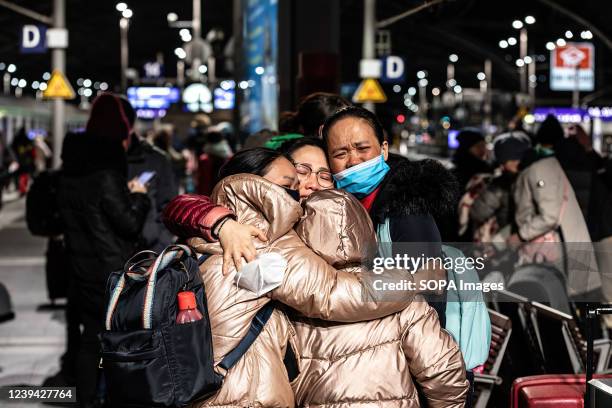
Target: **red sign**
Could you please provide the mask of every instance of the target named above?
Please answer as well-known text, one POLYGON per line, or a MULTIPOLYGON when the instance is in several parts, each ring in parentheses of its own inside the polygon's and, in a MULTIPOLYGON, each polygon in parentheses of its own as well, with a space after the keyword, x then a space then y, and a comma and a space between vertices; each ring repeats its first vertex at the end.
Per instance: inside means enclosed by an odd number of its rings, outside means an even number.
POLYGON ((569 42, 564 46, 558 47, 551 51, 550 64, 550 89, 556 91, 593 91, 595 82, 594 57, 595 50, 593 44, 588 42, 569 42))
POLYGON ((562 47, 557 47, 555 50, 555 68, 573 68, 577 67, 580 69, 592 69, 591 63, 593 59, 591 55, 593 49, 592 46, 588 46, 569 44, 562 47))

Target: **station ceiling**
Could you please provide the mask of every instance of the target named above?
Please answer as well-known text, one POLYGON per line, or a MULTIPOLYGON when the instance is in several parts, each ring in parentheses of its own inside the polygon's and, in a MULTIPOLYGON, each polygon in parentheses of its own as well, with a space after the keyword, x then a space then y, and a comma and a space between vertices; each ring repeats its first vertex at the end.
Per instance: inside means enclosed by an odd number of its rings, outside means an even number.
MULTIPOLYGON (((608 24, 612 13, 612 2, 597 0, 447 0, 389 26, 393 54, 405 56, 407 63, 408 83, 416 83, 416 71, 427 70, 431 86, 444 86, 449 54, 457 54, 459 58, 456 68, 456 80, 465 88, 478 86, 477 73, 483 70, 484 59, 490 58, 493 62, 493 88, 517 90, 519 86, 515 62, 518 57, 518 44, 505 49, 499 48, 499 41, 513 37, 518 38, 518 31, 512 27, 512 21, 530 15, 537 21, 528 27, 530 54, 545 56, 545 61, 537 61, 538 95, 545 98, 559 96, 548 89, 549 52, 545 46, 547 42, 563 38, 568 30, 572 32, 574 40, 580 41, 580 32, 590 29, 594 34, 596 73, 596 89, 610 100, 612 72, 612 52, 591 27, 598 28, 605 37, 612 38, 612 25, 608 24), (560 5, 585 21, 579 22, 547 4, 551 2, 560 5)), ((115 8, 117 1, 66 0, 70 47, 67 54, 67 69, 71 79, 80 77, 117 84, 119 80, 119 13, 115 8)), ((176 60, 174 49, 182 44, 177 28, 169 28, 166 17, 169 12, 176 12, 181 20, 191 19, 191 1, 187 0, 125 0, 134 12, 130 29, 130 64, 136 68, 154 59, 157 52, 164 52, 168 74, 173 74, 176 60)), ((40 78, 50 67, 50 54, 32 55, 20 55, 19 38, 22 24, 37 23, 0 6, 0 62, 16 63, 18 67, 17 76, 24 77, 30 81, 40 78)), ((339 0, 341 7, 340 35, 342 76, 344 81, 357 80, 358 62, 361 56, 361 45, 363 17, 363 0, 339 0)), ((230 38, 232 27, 232 0, 204 0, 202 9, 204 33, 213 27, 221 28, 230 38)), ((377 0, 377 17, 380 21, 422 4, 423 0, 377 0)), ((11 0, 20 5, 46 15, 51 15, 53 0, 11 0)))

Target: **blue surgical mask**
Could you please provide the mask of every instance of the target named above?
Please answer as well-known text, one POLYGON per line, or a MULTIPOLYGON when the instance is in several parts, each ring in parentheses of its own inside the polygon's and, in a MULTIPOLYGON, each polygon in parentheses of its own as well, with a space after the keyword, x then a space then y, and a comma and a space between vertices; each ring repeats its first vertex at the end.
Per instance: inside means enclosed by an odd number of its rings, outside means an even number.
POLYGON ((358 198, 362 198, 366 196, 376 189, 382 181, 390 168, 385 161, 382 154, 372 159, 349 168, 333 176, 336 182, 336 187, 348 191, 358 198))

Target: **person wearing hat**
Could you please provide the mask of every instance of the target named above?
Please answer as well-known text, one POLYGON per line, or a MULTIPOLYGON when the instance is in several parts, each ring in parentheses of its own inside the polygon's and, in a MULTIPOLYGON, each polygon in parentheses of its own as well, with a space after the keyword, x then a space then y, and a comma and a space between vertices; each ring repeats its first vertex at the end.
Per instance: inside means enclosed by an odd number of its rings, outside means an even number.
POLYGON ((494 142, 494 152, 495 158, 501 169, 501 174, 493 178, 489 184, 475 199, 470 210, 470 219, 474 227, 474 231, 478 234, 481 241, 486 237, 491 237, 496 233, 503 230, 502 235, 509 235, 516 232, 516 228, 514 224, 514 216, 515 208, 511 193, 513 185, 519 172, 519 165, 523 156, 530 148, 530 139, 524 132, 510 132, 499 135, 494 142), (482 228, 485 224, 488 231, 484 232, 482 228))
POLYGON ((136 250, 152 203, 147 194, 148 188, 135 178, 128 181, 128 166, 126 152, 131 143, 132 128, 120 98, 115 94, 103 93, 93 102, 85 132, 69 133, 62 144, 62 170, 57 189, 57 204, 59 209, 66 246, 66 255, 71 267, 72 278, 68 292, 68 308, 78 313, 81 328, 76 365, 76 395, 79 405, 83 407, 101 403, 98 391, 100 341, 98 335, 104 328, 105 298, 106 282, 111 272, 122 268, 125 262, 136 250))
POLYGON ((464 192, 471 178, 477 174, 484 173, 492 173, 493 169, 486 160, 487 152, 485 139, 480 131, 473 129, 463 129, 458 134, 457 139, 459 146, 453 157, 453 163, 455 167, 453 171, 459 182, 461 191, 464 192))

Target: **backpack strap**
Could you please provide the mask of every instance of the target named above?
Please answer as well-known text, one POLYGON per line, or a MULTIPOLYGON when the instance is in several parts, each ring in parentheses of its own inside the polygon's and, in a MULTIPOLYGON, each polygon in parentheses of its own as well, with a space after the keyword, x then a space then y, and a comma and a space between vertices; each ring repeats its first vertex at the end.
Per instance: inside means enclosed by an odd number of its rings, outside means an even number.
POLYGON ((193 250, 189 247, 185 245, 170 245, 160 254, 153 265, 149 269, 149 273, 147 285, 145 292, 145 299, 143 307, 143 311, 142 320, 144 329, 152 329, 152 315, 153 301, 156 289, 157 277, 159 271, 167 267, 171 262, 184 256, 195 256, 193 250))
POLYGON ((197 253, 197 258, 198 266, 201 266, 210 256, 210 254, 203 254, 197 253))
POLYGON ((125 269, 111 293, 109 303, 106 311, 105 326, 106 330, 111 330, 112 317, 118 303, 120 296, 126 285, 126 277, 128 276, 136 280, 147 280, 147 286, 145 290, 145 297, 142 317, 144 329, 150 329, 152 324, 152 317, 151 315, 157 276, 158 272, 166 267, 176 259, 180 259, 185 256, 195 256, 193 251, 190 247, 183 245, 170 245, 160 254, 148 268, 142 266, 143 261, 151 261, 153 253, 149 251, 144 251, 131 258, 126 264, 126 269, 125 269), (135 261, 142 257, 146 258, 138 261, 135 261))
POLYGON ((251 323, 248 333, 230 353, 228 353, 218 365, 219 367, 223 368, 226 372, 233 367, 236 363, 247 351, 260 334, 275 308, 274 302, 268 302, 264 307, 257 312, 251 323))

